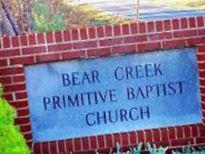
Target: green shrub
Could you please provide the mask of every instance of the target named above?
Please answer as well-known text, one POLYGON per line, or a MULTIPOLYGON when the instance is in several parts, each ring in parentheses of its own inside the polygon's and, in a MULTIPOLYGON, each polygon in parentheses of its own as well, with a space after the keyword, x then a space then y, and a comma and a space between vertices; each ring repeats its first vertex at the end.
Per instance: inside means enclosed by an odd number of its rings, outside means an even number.
POLYGON ((26 143, 17 126, 14 126, 14 120, 15 114, 14 109, 10 106, 6 100, 2 98, 3 93, 2 86, 0 83, 0 154, 29 154, 30 152, 29 148, 27 147, 26 143))

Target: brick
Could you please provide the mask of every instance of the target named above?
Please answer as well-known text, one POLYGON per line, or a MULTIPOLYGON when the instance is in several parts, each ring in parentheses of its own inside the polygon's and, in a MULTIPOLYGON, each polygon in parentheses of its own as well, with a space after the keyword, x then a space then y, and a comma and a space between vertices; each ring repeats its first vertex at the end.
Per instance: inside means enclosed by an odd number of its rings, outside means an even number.
POLYGON ((152 43, 142 43, 137 45, 138 52, 139 51, 148 51, 157 49, 161 49, 161 43, 159 42, 156 42, 152 43))
POLYGON ((153 141, 155 142, 160 141, 160 133, 159 129, 153 129, 153 134, 152 132, 153 136, 153 141))
POLYGON ((195 28, 196 26, 196 21, 195 17, 191 17, 187 20, 189 20, 189 27, 191 28, 195 28))
POLYGON ((171 139, 176 139, 176 132, 174 127, 169 127, 168 130, 168 138, 171 139))
POLYGON ((81 30, 80 28, 80 32, 81 40, 84 40, 88 38, 87 29, 86 28, 82 28, 81 30))
POLYGON ((179 139, 175 140, 171 140, 171 146, 181 146, 193 144, 193 139, 179 139))
POLYGON ((32 134, 30 133, 25 133, 27 134, 22 133, 24 138, 26 139, 24 140, 32 140, 32 134))
POLYGON ((63 40, 62 31, 57 31, 53 34, 55 35, 55 39, 56 43, 63 42, 63 40))
POLYGON ((38 44, 44 44, 45 42, 45 40, 44 33, 38 33, 37 36, 37 40, 38 44))
POLYGON ((131 33, 130 32, 129 25, 127 24, 123 24, 122 27, 122 31, 123 35, 127 35, 131 33))
POLYGON ((205 79, 201 80, 203 79, 200 79, 200 85, 205 86, 205 79))
POLYGON ((205 45, 200 46, 198 48, 198 52, 201 53, 205 53, 205 45))
POLYGON ((156 21, 156 31, 159 32, 163 31, 163 26, 162 21, 156 21))
POLYGON ((145 140, 148 144, 148 142, 152 142, 153 140, 152 135, 152 131, 150 130, 146 130, 144 131, 145 133, 145 140))
POLYGON ((9 50, 4 50, 0 51, 0 57, 2 58, 3 57, 7 57, 8 58, 9 57, 16 56, 20 55, 20 50, 18 49, 7 49, 9 50))
POLYGON ((5 59, 0 59, 0 67, 4 67, 8 65, 7 60, 5 59))
POLYGON ((177 128, 176 126, 176 133, 177 139, 182 138, 183 138, 183 131, 182 127, 178 126, 177 128))
POLYGON ((60 54, 54 53, 55 54, 51 54, 39 55, 36 56, 36 62, 42 62, 55 61, 60 60, 60 54))
POLYGON ((164 30, 167 31, 171 30, 171 21, 169 20, 164 20, 163 24, 164 26, 164 30))
POLYGON ((114 143, 112 144, 116 145, 117 143, 121 145, 122 142, 120 133, 114 133, 113 136, 113 141, 114 143))
POLYGON ((201 137, 205 137, 205 126, 201 124, 198 125, 200 136, 201 137))
POLYGON ((13 101, 14 99, 12 94, 5 94, 4 93, 3 98, 8 101, 13 101))
POLYGON ((23 82, 25 82, 25 76, 23 75, 16 75, 18 76, 13 76, 13 78, 12 78, 14 83, 23 82))
POLYGON ((143 142, 145 142, 145 137, 143 131, 138 131, 136 132, 137 134, 138 143, 143 142))
POLYGON ((4 77, 0 77, 0 82, 3 84, 8 84, 12 83, 11 77, 6 77, 2 76, 4 77))
POLYGON ((199 71, 199 75, 201 78, 205 78, 205 71, 199 71))
POLYGON ((205 34, 205 29, 199 29, 198 32, 199 37, 200 36, 204 36, 205 34))
POLYGON ((16 117, 18 118, 15 118, 15 124, 18 125, 25 124, 29 124, 30 122, 30 121, 29 117, 24 118, 20 117, 16 117))
POLYGON ((170 32, 164 32, 162 33, 158 33, 149 35, 149 40, 153 41, 157 40, 161 40, 170 39, 172 38, 172 33, 170 32))
POLYGON ((33 141, 31 139, 30 141, 26 141, 27 144, 30 149, 33 147, 33 141))
POLYGON ((81 137, 82 145, 82 149, 85 150, 89 149, 89 141, 88 137, 83 137, 82 139, 81 137))
POLYGON ((17 115, 18 117, 27 116, 29 115, 29 110, 27 109, 23 109, 21 110, 17 110, 17 115))
POLYGON ((105 139, 106 147, 112 147, 113 146, 113 142, 112 135, 108 134, 106 136, 105 134, 105 139))
POLYGON ((66 42, 71 40, 70 31, 66 30, 63 31, 64 41, 66 42))
POLYGON ((21 35, 20 38, 21 46, 27 46, 28 44, 28 36, 26 35, 21 35))
POLYGON ((111 48, 99 48, 97 49, 88 49, 87 52, 88 57, 94 57, 103 56, 107 56, 111 54, 111 48))
POLYGON ((200 90, 201 94, 205 94, 205 88, 200 88, 200 90))
POLYGON ((188 38, 187 41, 188 46, 196 46, 198 44, 204 43, 205 41, 205 37, 201 37, 203 38, 188 38))
POLYGON ((123 44, 123 39, 121 38, 114 38, 110 39, 107 39, 99 41, 101 47, 102 46, 111 46, 119 44, 123 44))
POLYGON ((41 142, 42 152, 43 154, 46 153, 44 154, 49 154, 50 152, 50 148, 49 150, 50 147, 48 142, 43 142, 42 144, 41 142))
POLYGON ((147 26, 148 32, 155 32, 155 27, 154 22, 150 21, 151 22, 147 22, 147 26))
POLYGON ((198 137, 200 138, 196 138, 196 143, 199 144, 205 144, 205 137, 198 137))
POLYGON ((32 34, 28 35, 29 46, 30 45, 36 45, 37 44, 35 36, 35 34, 32 34))
POLYGON ((114 46, 112 49, 112 53, 131 53, 136 51, 136 47, 135 44, 131 44, 133 45, 128 45, 118 46, 114 46))
POLYGON ((46 48, 43 46, 39 46, 37 47, 33 47, 23 48, 22 51, 23 54, 31 54, 44 53, 46 52, 46 48))
POLYGON ((131 23, 130 26, 131 34, 135 34, 138 33, 138 24, 136 23, 131 23))
MULTIPOLYGON (((159 141, 161 142, 157 141, 159 142, 154 142, 154 144, 158 147, 162 146, 163 147, 170 147, 170 142, 168 141, 159 141)), ((168 152, 167 150, 168 154, 170 153, 168 152)))
POLYGON ((5 68, 1 69, 0 67, 0 76, 9 75, 22 74, 24 71, 22 67, 13 67, 11 68, 5 68))
POLYGON ((11 45, 10 38, 8 37, 3 37, 2 41, 3 43, 3 48, 7 48, 11 47, 11 45))
POLYGON ((178 39, 180 40, 176 40, 166 41, 162 42, 163 48, 171 48, 184 47, 186 46, 186 40, 184 39, 178 39))
POLYGON ((79 36, 78 29, 71 29, 71 36, 72 40, 78 40, 79 38, 79 36))
POLYGON ((89 137, 90 144, 91 148, 90 146, 91 149, 96 149, 97 147, 97 140, 95 136, 91 136, 93 137, 89 137))
POLYGON ((17 36, 15 36, 11 38, 12 46, 14 47, 18 47, 19 45, 19 37, 17 36))
POLYGON ((184 126, 183 129, 185 138, 187 138, 191 137, 191 133, 190 126, 184 126))
POLYGON ((185 29, 188 28, 188 22, 187 18, 181 18, 180 21, 181 25, 181 29, 185 29))
POLYGON ((96 32, 94 27, 90 27, 88 30, 89 38, 92 39, 96 38, 96 32))
POLYGON ((113 31, 112 26, 108 25, 106 26, 105 27, 105 36, 108 37, 113 36, 113 31))
POLYGON ((161 130, 160 128, 161 134, 162 139, 161 137, 162 141, 167 141, 168 139, 168 129, 166 128, 162 128, 161 130))
POLYGON ((66 60, 70 59, 68 60, 72 59, 76 59, 83 58, 87 55, 85 55, 85 50, 80 50, 78 51, 71 51, 63 53, 62 54, 62 59, 68 59, 66 60))
POLYGON ((69 43, 58 43, 60 44, 49 45, 48 47, 48 51, 51 52, 56 52, 70 50, 71 48, 71 44, 69 43))
POLYGON ((28 106, 28 102, 23 100, 19 100, 19 101, 14 102, 16 103, 11 103, 11 105, 15 108, 27 108, 28 106))
POLYGON ((58 142, 58 149, 59 153, 65 153, 66 152, 65 141, 63 140, 59 141, 58 142))
POLYGON ((15 93, 15 96, 17 100, 22 99, 26 99, 27 97, 27 93, 25 92, 17 92, 19 93, 15 93))
POLYGON ((121 142, 122 146, 128 146, 129 144, 129 140, 128 136, 129 138, 128 133, 124 132, 126 133, 121 133, 121 142))
POLYGON ((191 133, 191 137, 198 137, 199 136, 198 132, 197 127, 196 125, 190 125, 191 133))
POLYGON ((139 33, 146 33, 146 26, 145 22, 141 22, 140 24, 139 22, 139 33))
POLYGON ((121 26, 119 25, 114 25, 114 35, 116 36, 121 35, 121 26))
POLYGON ((99 148, 105 148, 105 141, 103 135, 101 135, 97 136, 98 149, 99 148))
POLYGON ((21 91, 25 90, 25 84, 11 84, 13 85, 8 85, 4 87, 4 91, 6 92, 10 92, 21 91))
POLYGON ((57 142, 55 141, 51 141, 50 144, 50 150, 51 154, 57 154, 58 152, 57 146, 57 142))
MULTIPOLYGON (((130 140, 129 143, 135 145, 137 143, 137 139, 136 134, 133 130, 133 132, 129 132, 130 139, 129 137, 130 140)), ((120 143, 120 142, 119 141, 119 143, 120 143)))
POLYGON ((103 26, 98 26, 97 29, 97 34, 98 38, 100 38, 104 37, 104 30, 103 26))
POLYGON ((197 27, 201 27, 205 26, 205 24, 203 18, 204 17, 197 17, 196 19, 197 23, 197 27))
POLYGON ((71 139, 70 140, 66 140, 66 151, 68 152, 72 152, 73 150, 73 143, 71 139))
POLYGON ((27 125, 20 126, 21 133, 22 132, 30 132, 31 130, 31 125, 29 124, 27 125))
POLYGON ((26 57, 22 57, 12 58, 10 59, 10 63, 11 65, 20 64, 24 65, 29 64, 33 64, 34 62, 34 57, 32 56, 28 56, 26 57))
POLYGON ((201 69, 205 68, 205 63, 198 63, 198 68, 201 69))
POLYGON ((34 143, 34 145, 33 150, 35 154, 42 154, 40 147, 40 143, 34 143))
POLYGON ((143 42, 147 41, 147 36, 146 35, 143 35, 139 36, 133 36, 125 37, 124 39, 124 43, 136 43, 143 42))
POLYGON ((79 138, 75 138, 74 141, 74 147, 75 151, 80 151, 82 149, 81 144, 81 139, 79 138))
POLYGON ((172 26, 174 30, 179 29, 180 25, 179 24, 179 20, 177 19, 173 19, 172 22, 172 26))
POLYGON ((72 44, 74 50, 75 49, 79 49, 88 48, 92 48, 97 47, 97 41, 87 41, 83 42, 77 42, 72 44))
POLYGON ((192 37, 197 36, 197 30, 183 30, 185 31, 180 31, 174 32, 174 36, 175 38, 188 37, 192 37))
POLYGON ((47 32, 46 35, 46 39, 47 43, 53 43, 54 41, 54 39, 53 32, 47 32))

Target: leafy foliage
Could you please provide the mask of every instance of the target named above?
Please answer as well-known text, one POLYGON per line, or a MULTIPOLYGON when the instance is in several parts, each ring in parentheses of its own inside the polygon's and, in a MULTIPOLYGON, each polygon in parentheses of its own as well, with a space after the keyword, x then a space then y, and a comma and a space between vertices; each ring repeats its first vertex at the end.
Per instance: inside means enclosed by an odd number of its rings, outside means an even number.
POLYGON ((165 147, 161 147, 163 146, 158 147, 155 145, 151 146, 148 142, 147 147, 148 145, 148 150, 150 154, 165 154, 168 149, 168 147, 163 148, 165 147))
POLYGON ((22 135, 21 135, 19 130, 18 127, 14 126, 14 118, 15 114, 14 109, 10 106, 6 100, 2 98, 3 93, 2 86, 0 83, 0 154, 28 154, 30 153, 29 148, 28 148, 22 135))
POLYGON ((33 29, 40 32, 43 32, 56 30, 65 29, 66 23, 66 17, 64 13, 58 12, 51 12, 50 8, 49 10, 49 5, 47 5, 44 1, 40 1, 37 3, 33 4, 32 14, 33 22, 33 29))
POLYGON ((139 143, 136 147, 132 148, 130 148, 130 153, 133 154, 140 154, 142 150, 142 143, 139 143))
POLYGON ((192 147, 189 145, 187 146, 185 146, 183 147, 181 152, 177 151, 173 151, 172 154, 205 154, 205 147, 201 147, 198 149, 196 149, 192 147))
MULTIPOLYGON (((189 144, 188 146, 184 146, 181 151, 172 151, 172 154, 205 154, 205 147, 201 147, 196 149, 192 147, 189 144)), ((157 147, 156 145, 152 145, 148 143, 146 143, 145 146, 145 150, 149 152, 149 154, 166 154, 166 153, 168 149, 168 147, 161 147, 163 146, 157 147)), ((138 144, 136 147, 132 148, 131 147, 128 151, 124 152, 121 152, 121 148, 119 144, 117 142, 116 147, 117 149, 115 153, 112 154, 141 154, 142 150, 142 143, 138 144)))

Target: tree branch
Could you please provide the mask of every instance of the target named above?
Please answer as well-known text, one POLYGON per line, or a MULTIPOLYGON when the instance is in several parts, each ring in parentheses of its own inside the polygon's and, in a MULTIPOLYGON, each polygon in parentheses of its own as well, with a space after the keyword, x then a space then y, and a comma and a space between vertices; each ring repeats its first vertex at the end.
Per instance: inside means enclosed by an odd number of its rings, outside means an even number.
POLYGON ((4 26, 8 26, 8 22, 10 26, 8 27, 11 27, 7 30, 9 30, 13 29, 14 30, 10 32, 13 33, 13 31, 15 35, 19 35, 20 34, 20 30, 18 28, 17 23, 16 23, 13 15, 12 14, 10 9, 9 8, 8 4, 6 0, 1 0, 1 4, 2 10, 1 8, 2 12, 2 15, 5 19, 6 25, 4 26))

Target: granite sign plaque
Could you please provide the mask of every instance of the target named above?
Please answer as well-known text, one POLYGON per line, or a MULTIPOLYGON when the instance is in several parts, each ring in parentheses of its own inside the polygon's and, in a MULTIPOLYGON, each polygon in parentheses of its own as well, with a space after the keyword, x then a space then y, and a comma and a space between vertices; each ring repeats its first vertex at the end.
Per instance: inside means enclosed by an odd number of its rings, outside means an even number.
POLYGON ((104 134, 133 131, 137 130, 154 128, 190 124, 202 122, 200 101, 200 97, 197 62, 195 49, 183 49, 151 52, 149 53, 125 55, 102 58, 56 62, 29 66, 25 68, 27 90, 33 138, 35 142, 49 141, 104 134))

